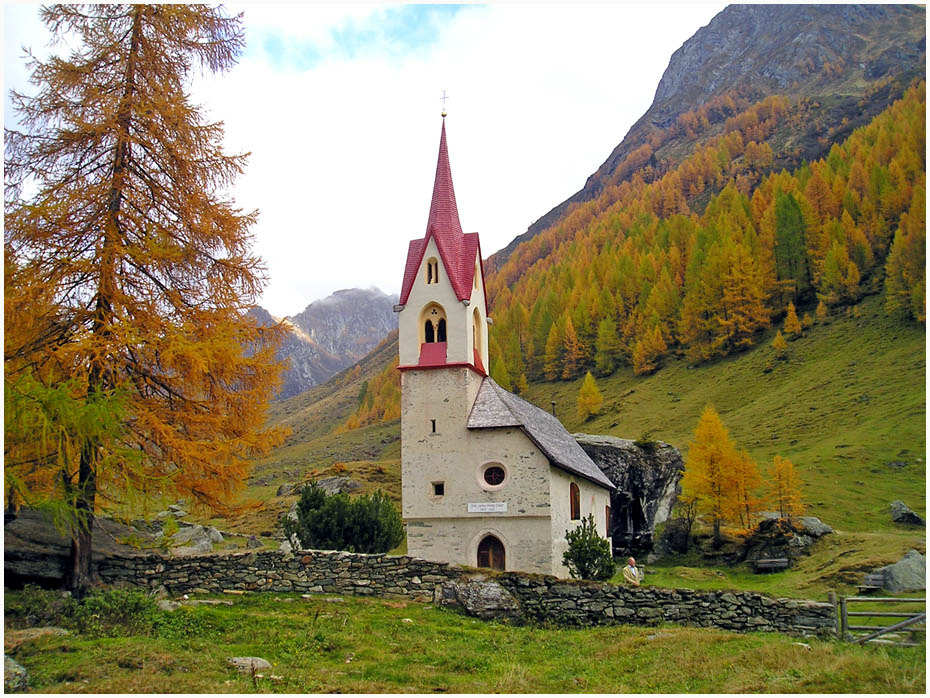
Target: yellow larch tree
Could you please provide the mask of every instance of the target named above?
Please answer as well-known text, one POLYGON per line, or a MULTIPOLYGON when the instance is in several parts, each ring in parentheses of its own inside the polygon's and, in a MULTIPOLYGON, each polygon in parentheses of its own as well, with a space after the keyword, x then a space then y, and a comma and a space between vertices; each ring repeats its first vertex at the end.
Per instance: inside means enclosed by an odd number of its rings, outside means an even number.
POLYGON ((243 213, 223 194, 244 167, 244 157, 223 154, 223 126, 205 121, 184 87, 195 66, 221 73, 233 65, 244 44, 240 16, 228 17, 223 9, 204 5, 53 5, 39 11, 51 32, 75 45, 69 56, 31 61, 35 96, 11 95, 22 125, 5 133, 5 254, 16 274, 4 284, 22 324, 5 343, 5 404, 45 425, 42 431, 11 430, 5 441, 5 472, 26 465, 50 474, 51 488, 42 493, 17 477, 23 499, 46 496, 57 502, 71 525, 72 546, 66 585, 79 596, 91 585, 91 532, 96 511, 131 496, 188 496, 194 506, 222 509, 231 505, 249 470, 249 459, 282 439, 282 433, 265 428, 265 406, 277 387, 279 369, 273 351, 283 328, 261 326, 248 314, 265 282, 265 270, 250 248, 255 213, 243 213))
POLYGON ((713 521, 714 543, 718 548, 722 541, 720 529, 721 523, 731 518, 734 511, 736 481, 734 475, 738 455, 725 427, 713 406, 707 405, 694 432, 694 437, 689 447, 682 484, 683 495, 697 498, 699 511, 710 515, 713 521))
POLYGON ((771 504, 778 512, 780 517, 790 522, 792 517, 801 515, 804 511, 801 490, 801 483, 793 463, 789 460, 776 455, 773 459, 771 474, 769 480, 769 499, 771 504))
POLYGON ((588 371, 579 390, 577 401, 579 417, 584 420, 595 414, 600 410, 603 403, 603 397, 590 371, 588 371))
POLYGON ((784 332, 788 337, 793 339, 799 337, 803 332, 802 327, 793 302, 789 302, 784 323, 784 332))

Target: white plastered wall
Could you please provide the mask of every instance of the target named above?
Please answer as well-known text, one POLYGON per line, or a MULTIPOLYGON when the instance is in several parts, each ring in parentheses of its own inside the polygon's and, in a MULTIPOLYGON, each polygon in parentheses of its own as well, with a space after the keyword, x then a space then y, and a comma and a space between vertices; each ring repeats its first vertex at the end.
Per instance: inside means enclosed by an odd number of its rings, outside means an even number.
POLYGON ((547 459, 520 429, 514 428, 467 430, 465 425, 482 378, 468 367, 437 369, 411 370, 402 372, 402 482, 403 514, 407 524, 409 554, 432 560, 447 561, 476 566, 478 541, 489 531, 499 536, 505 547, 507 568, 551 574, 553 572, 549 497, 551 468, 547 459), (490 463, 499 464, 507 473, 504 482, 496 488, 487 485, 482 478, 482 468, 490 463), (470 504, 507 503, 507 512, 468 513, 470 504), (436 497, 432 486, 437 482, 443 482, 444 494, 436 497), (432 420, 436 421, 436 433, 432 432, 432 420))
POLYGON ((606 507, 610 505, 609 491, 583 478, 571 474, 559 468, 552 467, 551 486, 551 539, 554 574, 561 577, 569 576, 568 570, 562 563, 564 552, 569 548, 565 536, 567 530, 577 527, 589 514, 593 514, 598 534, 602 537, 607 538, 606 507), (572 521, 570 517, 570 485, 573 481, 579 488, 580 498, 581 519, 572 521))

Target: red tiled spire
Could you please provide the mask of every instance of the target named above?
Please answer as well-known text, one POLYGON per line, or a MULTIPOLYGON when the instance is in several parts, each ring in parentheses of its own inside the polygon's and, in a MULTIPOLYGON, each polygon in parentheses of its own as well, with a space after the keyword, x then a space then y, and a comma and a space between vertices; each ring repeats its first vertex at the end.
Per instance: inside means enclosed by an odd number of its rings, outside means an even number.
POLYGON ((469 300, 474 277, 476 255, 481 255, 477 233, 463 234, 456 203, 447 146, 445 123, 443 118, 438 158, 429 215, 424 238, 410 242, 403 283, 399 303, 405 305, 429 239, 434 238, 442 261, 457 297, 461 300, 469 300))
POLYGON ((456 249, 460 247, 463 233, 459 218, 450 168, 447 146, 445 122, 443 118, 437 165, 429 215, 426 231, 427 237, 431 231, 444 243, 456 249))

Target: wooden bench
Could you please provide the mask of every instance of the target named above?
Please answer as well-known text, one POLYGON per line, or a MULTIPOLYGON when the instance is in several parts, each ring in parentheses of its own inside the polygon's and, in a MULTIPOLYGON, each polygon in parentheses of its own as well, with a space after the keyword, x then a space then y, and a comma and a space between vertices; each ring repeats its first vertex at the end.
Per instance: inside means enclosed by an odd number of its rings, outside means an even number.
POLYGON ((788 558, 776 558, 772 559, 760 559, 752 561, 755 573, 766 572, 771 572, 785 570, 790 566, 790 562, 788 558))
POLYGON ((869 593, 883 589, 884 579, 884 575, 879 572, 872 572, 865 575, 863 583, 856 586, 860 593, 869 593))

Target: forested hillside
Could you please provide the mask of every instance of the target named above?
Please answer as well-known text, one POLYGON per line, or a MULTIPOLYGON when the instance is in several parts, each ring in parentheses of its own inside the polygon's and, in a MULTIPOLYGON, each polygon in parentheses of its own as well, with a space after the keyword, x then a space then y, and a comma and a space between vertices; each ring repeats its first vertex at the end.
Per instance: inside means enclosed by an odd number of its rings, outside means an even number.
POLYGON ((572 379, 590 368, 606 376, 620 364, 631 363, 638 373, 651 373, 668 353, 680 351, 697 362, 752 346, 756 333, 787 310, 787 304, 835 306, 855 302, 865 293, 878 291, 887 276, 887 311, 924 322, 925 86, 921 81, 866 127, 831 148, 828 156, 792 171, 773 171, 773 149, 766 141, 782 126, 801 127, 808 105, 803 100, 793 106, 787 98, 771 97, 726 120, 722 131, 662 177, 649 182, 648 171, 603 192, 597 199, 578 206, 563 222, 520 246, 488 283, 495 326, 492 336, 492 372, 505 387, 535 380, 572 379))

